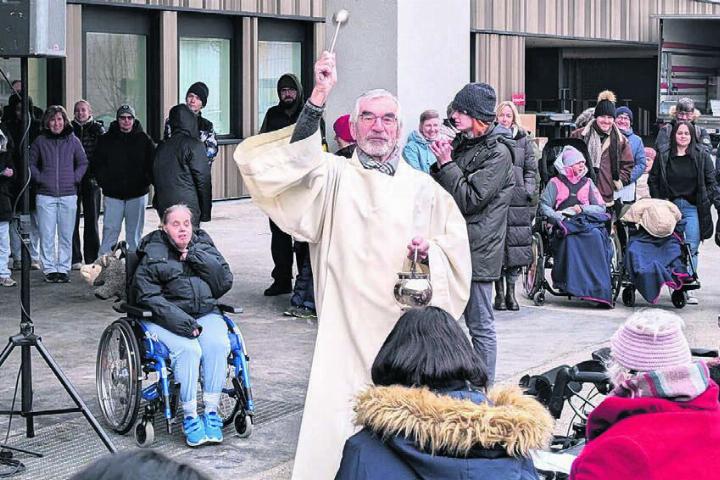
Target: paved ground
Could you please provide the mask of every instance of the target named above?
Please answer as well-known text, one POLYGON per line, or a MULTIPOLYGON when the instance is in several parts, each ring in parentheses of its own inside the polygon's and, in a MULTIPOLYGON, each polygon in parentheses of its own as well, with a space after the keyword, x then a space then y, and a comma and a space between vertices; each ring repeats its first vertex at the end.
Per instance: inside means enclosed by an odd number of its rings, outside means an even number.
MULTIPOLYGON (((213 478, 288 479, 290 474, 316 331, 316 324, 281 316, 288 302, 287 297, 269 299, 261 295, 270 280, 269 230, 266 218, 247 200, 215 204, 213 221, 206 227, 232 266, 236 281, 226 300, 246 308, 239 322, 249 348, 255 396, 258 401, 258 424, 250 439, 238 439, 227 429, 225 443, 217 447, 205 447, 191 452, 183 446, 179 432, 168 435, 158 427, 155 446, 169 455, 198 466, 213 478)), ((498 373, 500 381, 514 381, 526 371, 537 373, 560 363, 572 363, 588 358, 591 351, 603 345, 631 310, 621 306, 613 310, 605 310, 575 302, 549 297, 544 307, 534 307, 524 299, 521 312, 499 314, 497 321, 499 344, 498 373)), ((32 316, 45 344, 93 410, 98 413, 95 389, 95 363, 97 344, 102 330, 119 316, 111 308, 111 302, 98 301, 76 271, 71 284, 43 284, 39 272, 32 272, 32 316)), ((103 454, 103 448, 87 425, 75 415, 37 419, 38 435, 33 439, 24 438, 22 424, 14 419, 10 434, 10 445, 33 447, 47 456, 39 460, 22 457, 29 470, 20 479, 64 479, 90 460, 103 454)), ((719 288, 712 278, 720 269, 716 247, 710 242, 702 247, 700 271, 704 280, 700 306, 689 306, 680 312, 688 324, 688 335, 695 346, 718 346, 717 320, 719 288)), ((56 408, 70 401, 36 354, 34 376, 35 403, 37 407, 56 408)), ((19 315, 18 289, 1 289, 0 294, 0 337, 16 333, 19 315)), ((18 364, 18 355, 14 355, 0 373, 0 409, 10 407, 18 364)), ((132 437, 113 435, 112 439, 120 448, 134 448, 132 437)), ((149 211, 145 231, 157 226, 157 217, 149 211)), ((666 294, 658 307, 673 309, 666 294)), ((7 418, 0 419, 0 433, 7 430, 7 418)))

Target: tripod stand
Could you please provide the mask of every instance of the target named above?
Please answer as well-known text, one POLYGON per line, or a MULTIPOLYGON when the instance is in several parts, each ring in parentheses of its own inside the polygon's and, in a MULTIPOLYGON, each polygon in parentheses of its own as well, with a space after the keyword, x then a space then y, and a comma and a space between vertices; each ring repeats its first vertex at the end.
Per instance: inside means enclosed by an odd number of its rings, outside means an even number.
MULTIPOLYGON (((28 133, 30 123, 28 89, 28 57, 21 57, 22 107, 22 121, 25 133, 19 146, 22 152, 21 165, 17 169, 24 187, 21 193, 20 235, 23 246, 21 252, 21 311, 20 332, 10 338, 7 344, 0 354, 0 369, 16 347, 20 347, 21 357, 20 376, 22 380, 21 399, 21 410, 6 410, 0 411, 0 415, 20 415, 26 419, 26 435, 30 438, 35 437, 34 418, 38 416, 74 413, 82 413, 86 419, 108 450, 113 453, 117 451, 112 442, 88 408, 78 393, 52 357, 42 342, 40 337, 35 334, 33 321, 30 316, 30 266, 31 260, 28 246, 30 241, 29 234, 30 215, 29 210, 29 179, 28 166, 29 162, 28 133), (31 349, 35 349, 39 354, 76 405, 76 408, 67 408, 47 410, 33 410, 32 367, 31 349)), ((12 447, 2 447, 37 456, 42 455, 12 447)))

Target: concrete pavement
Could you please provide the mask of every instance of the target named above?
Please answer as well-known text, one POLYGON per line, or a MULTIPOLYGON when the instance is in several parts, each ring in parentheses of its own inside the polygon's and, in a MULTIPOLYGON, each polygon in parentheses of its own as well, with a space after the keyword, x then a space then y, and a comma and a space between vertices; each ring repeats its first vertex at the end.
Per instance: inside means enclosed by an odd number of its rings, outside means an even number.
MULTIPOLYGON (((192 450, 185 448, 179 430, 171 436, 158 428, 156 446, 169 455, 197 466, 215 479, 244 478, 264 480, 289 478, 315 339, 316 324, 281 315, 288 305, 288 296, 268 298, 261 294, 271 281, 270 235, 266 217, 246 199, 215 204, 212 222, 205 225, 232 267, 236 283, 226 298, 229 303, 242 305, 246 312, 238 319, 251 355, 251 374, 258 405, 258 425, 249 439, 235 438, 229 428, 223 445, 192 450)), ((536 307, 523 297, 520 313, 500 312, 497 316, 499 381, 516 381, 519 376, 529 371, 536 373, 561 363, 572 363, 588 358, 591 351, 605 344, 612 333, 632 310, 620 305, 612 311, 548 296, 545 306, 536 307)), ((111 302, 98 301, 76 271, 72 275, 72 284, 43 284, 39 271, 32 273, 32 316, 46 345, 92 409, 98 414, 95 387, 95 360, 98 341, 103 328, 120 316, 111 309, 111 302)), ((22 457, 29 470, 21 478, 65 478, 93 458, 103 454, 103 448, 81 418, 69 416, 37 419, 38 436, 34 439, 24 439, 21 422, 14 418, 9 443, 34 447, 48 455, 39 460, 22 457)), ((668 295, 664 294, 658 307, 676 311, 686 320, 688 337, 694 346, 718 347, 720 338, 717 323, 719 285, 714 280, 720 271, 717 246, 707 242, 701 249, 700 271, 703 288, 698 294, 701 304, 678 311, 671 306, 668 295)), ((36 407, 56 408, 70 401, 35 355, 34 387, 36 407)), ((0 338, 16 333, 19 315, 18 288, 0 289, 0 338)), ((0 409, 11 406, 19 356, 14 354, 0 372, 0 409)), ((112 439, 122 448, 134 448, 131 434, 123 437, 113 434, 112 439)), ((145 232, 155 228, 158 222, 154 212, 148 211, 145 232)), ((7 418, 0 419, 0 433, 5 434, 7 418)))

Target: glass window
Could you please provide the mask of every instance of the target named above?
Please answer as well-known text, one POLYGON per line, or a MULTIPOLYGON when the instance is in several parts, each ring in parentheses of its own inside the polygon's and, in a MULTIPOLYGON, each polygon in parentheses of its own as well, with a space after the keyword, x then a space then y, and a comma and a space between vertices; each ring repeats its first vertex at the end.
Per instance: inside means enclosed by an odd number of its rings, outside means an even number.
MULTIPOLYGON (((29 93, 34 105, 44 110, 47 106, 47 59, 30 58, 28 62, 28 71, 29 93)), ((20 79, 20 58, 0 58, 0 68, 5 74, 10 82, 20 79)), ((9 98, 11 91, 10 86, 0 74, 0 106, 4 106, 8 104, 9 98)))
POLYGON ((267 110, 271 107, 278 104, 277 81, 284 73, 294 73, 301 82, 301 42, 258 41, 258 48, 259 64, 258 68, 259 74, 258 84, 259 88, 259 98, 258 107, 259 118, 258 125, 261 125, 267 110))
POLYGON ((86 98, 91 104, 95 118, 103 121, 107 127, 114 120, 117 108, 123 104, 129 104, 136 110, 136 117, 147 128, 146 35, 87 32, 86 38, 85 92, 86 98))
POLYGON ((213 123, 216 134, 230 134, 230 40, 214 38, 182 38, 180 40, 179 71, 179 102, 184 103, 187 90, 194 82, 201 81, 207 85, 210 93, 207 102, 202 111, 202 115, 213 123))

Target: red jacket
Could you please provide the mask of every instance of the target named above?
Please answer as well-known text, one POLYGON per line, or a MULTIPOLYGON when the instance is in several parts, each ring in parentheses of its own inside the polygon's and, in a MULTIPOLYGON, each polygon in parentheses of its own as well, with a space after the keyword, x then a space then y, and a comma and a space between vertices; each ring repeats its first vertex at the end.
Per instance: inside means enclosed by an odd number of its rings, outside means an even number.
POLYGON ((677 480, 681 479, 708 480, 720 478, 720 405, 718 401, 719 387, 712 381, 706 391, 691 402, 678 402, 655 398, 643 398, 635 399, 612 397, 605 399, 590 415, 588 421, 588 443, 572 466, 570 480, 610 479, 627 480, 677 480))

